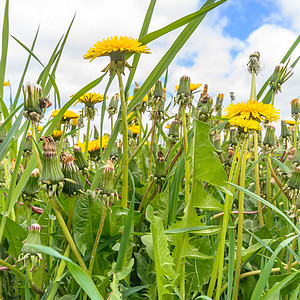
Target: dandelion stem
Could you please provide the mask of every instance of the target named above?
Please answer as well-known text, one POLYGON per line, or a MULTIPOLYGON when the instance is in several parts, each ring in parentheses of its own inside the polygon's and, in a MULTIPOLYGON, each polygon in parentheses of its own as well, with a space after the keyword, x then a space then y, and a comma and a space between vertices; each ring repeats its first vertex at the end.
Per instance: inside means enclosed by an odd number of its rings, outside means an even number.
POLYGON ((294 147, 296 150, 297 146, 298 130, 298 117, 296 114, 295 119, 295 124, 294 139, 294 147))
POLYGON ((37 164, 38 168, 41 174, 42 170, 42 165, 38 150, 36 144, 37 141, 36 136, 36 123, 34 122, 32 122, 32 140, 33 138, 32 143, 32 145, 33 149, 37 164))
POLYGON ((125 100, 124 88, 123 86, 122 75, 118 70, 117 73, 119 85, 121 103, 122 125, 123 139, 123 146, 122 167, 122 197, 121 204, 123 208, 127 208, 128 190, 128 164, 129 166, 128 157, 128 136, 127 115, 127 106, 125 100))
MULTIPOLYGON (((259 172, 259 167, 258 163, 256 163, 254 168, 255 174, 255 187, 256 195, 260 197, 260 191, 259 172)), ((254 131, 254 161, 256 162, 258 159, 258 136, 257 131, 254 131)), ((260 227, 262 228, 264 225, 262 210, 262 206, 260 201, 257 201, 258 213, 260 227)))
POLYGON ((70 233, 60 212, 53 197, 50 197, 50 202, 56 216, 58 222, 62 230, 64 235, 74 254, 79 264, 84 271, 88 274, 88 271, 84 262, 70 233))
POLYGON ((57 152, 57 156, 60 157, 61 154, 64 141, 65 134, 66 130, 66 124, 64 124, 63 127, 62 134, 60 138, 60 140, 59 147, 57 152))
POLYGON ((94 245, 92 250, 90 262, 88 271, 91 276, 92 273, 94 264, 96 255, 97 249, 100 239, 103 228, 106 215, 106 212, 108 207, 108 203, 104 203, 104 207, 102 213, 101 218, 98 229, 95 241, 94 240, 94 245))
POLYGON ((88 115, 87 122, 87 128, 85 140, 85 158, 87 158, 88 154, 88 144, 89 140, 90 128, 90 123, 91 121, 89 116, 88 115))
MULTIPOLYGON (((235 272, 234 289, 233 300, 238 299, 239 284, 240 278, 241 264, 242 252, 243 230, 243 220, 244 214, 243 216, 244 208, 244 193, 240 191, 239 192, 239 205, 238 226, 237 248, 236 253, 236 267, 235 272)), ((246 140, 246 145, 245 149, 243 153, 243 156, 241 168, 240 179, 239 186, 243 188, 245 187, 245 177, 246 169, 247 153, 248 137, 246 140)))

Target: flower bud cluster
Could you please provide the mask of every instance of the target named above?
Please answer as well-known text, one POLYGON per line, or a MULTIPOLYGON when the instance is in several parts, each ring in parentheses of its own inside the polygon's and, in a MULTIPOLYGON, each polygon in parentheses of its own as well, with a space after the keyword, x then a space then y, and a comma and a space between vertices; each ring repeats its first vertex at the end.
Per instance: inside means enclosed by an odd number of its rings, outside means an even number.
POLYGON ((211 118, 211 115, 213 111, 213 101, 212 97, 209 97, 208 92, 208 86, 209 85, 205 84, 203 91, 200 96, 200 98, 198 102, 196 110, 197 110, 197 119, 201 121, 206 122, 211 118))
POLYGON ((184 106, 188 106, 192 105, 192 98, 193 98, 190 87, 191 79, 187 76, 185 75, 180 78, 180 82, 178 87, 177 94, 174 100, 175 100, 175 103, 178 103, 180 107, 184 106))

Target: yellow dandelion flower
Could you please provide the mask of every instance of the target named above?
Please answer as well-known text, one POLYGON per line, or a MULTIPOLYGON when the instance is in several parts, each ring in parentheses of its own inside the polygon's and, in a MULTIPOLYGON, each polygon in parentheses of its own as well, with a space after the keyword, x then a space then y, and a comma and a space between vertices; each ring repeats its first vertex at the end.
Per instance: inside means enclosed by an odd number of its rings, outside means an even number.
POLYGON ((274 106, 270 104, 265 104, 261 102, 248 100, 250 101, 248 101, 243 102, 234 104, 230 104, 224 111, 225 113, 224 117, 231 119, 232 118, 239 116, 244 118, 248 120, 253 119, 251 120, 268 121, 275 121, 279 120, 279 110, 274 108, 274 106))
POLYGON ((88 93, 90 92, 86 93, 79 98, 78 99, 74 104, 75 106, 78 103, 82 103, 88 106, 93 106, 94 104, 102 102, 104 98, 104 95, 102 95, 95 93, 88 93))
POLYGON ((151 53, 148 47, 140 42, 136 39, 129 37, 125 37, 121 36, 119 37, 115 36, 110 38, 104 39, 95 43, 93 47, 90 48, 84 56, 84 59, 90 59, 90 61, 98 57, 103 56, 110 56, 110 54, 115 52, 124 53, 151 53))
POLYGON ((170 129, 171 125, 172 124, 168 124, 164 127, 167 129, 170 129))
MULTIPOLYGON (((76 113, 72 111, 67 111, 63 114, 62 118, 64 121, 68 121, 72 119, 76 119, 76 118, 78 119, 80 117, 79 114, 76 113)), ((60 111, 60 109, 56 109, 52 112, 51 117, 56 117, 60 111)))
POLYGON ((8 81, 4 81, 3 86, 10 86, 10 82, 8 81))
POLYGON ((243 128, 244 132, 246 132, 249 130, 262 130, 262 128, 260 124, 261 123, 252 119, 247 120, 247 119, 240 117, 235 117, 230 119, 229 120, 230 125, 235 126, 242 128, 243 128))
POLYGON ((140 132, 140 126, 135 124, 130 125, 128 126, 128 130, 131 130, 133 134, 139 134, 140 132))
MULTIPOLYGON (((100 150, 100 138, 99 138, 95 140, 93 140, 88 142, 88 152, 90 153, 94 152, 98 150, 100 150)), ((109 139, 109 136, 105 134, 105 135, 102 136, 102 149, 105 149, 107 147, 109 139)), ((81 147, 83 153, 84 151, 85 153, 85 143, 86 142, 82 143, 78 141, 77 140, 77 144, 81 147)))
MULTIPOLYGON (((198 84, 190 83, 190 88, 191 92, 192 92, 200 87, 202 84, 198 84)), ((178 90, 178 86, 179 88, 178 84, 176 87, 175 85, 175 89, 178 90)))
MULTIPOLYGON (((148 100, 148 95, 146 95, 142 100, 142 102, 147 102, 148 100)), ((129 102, 132 101, 133 97, 134 96, 129 96, 128 100, 129 102)))
POLYGON ((295 121, 293 120, 285 120, 286 123, 290 125, 295 125, 295 121))
POLYGON ((78 123, 79 118, 73 118, 75 119, 71 119, 70 122, 73 127, 76 127, 78 123))

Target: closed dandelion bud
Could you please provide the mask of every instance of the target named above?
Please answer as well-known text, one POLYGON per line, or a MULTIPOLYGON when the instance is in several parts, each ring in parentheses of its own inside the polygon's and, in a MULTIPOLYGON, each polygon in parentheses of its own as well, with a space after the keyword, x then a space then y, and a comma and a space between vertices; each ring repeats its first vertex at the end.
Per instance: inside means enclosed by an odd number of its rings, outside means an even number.
POLYGON ((42 229, 40 225, 36 223, 37 224, 33 224, 28 228, 29 232, 27 237, 21 250, 21 253, 19 257, 17 262, 19 262, 24 261, 27 267, 29 261, 32 266, 30 270, 31 272, 37 265, 39 266, 42 259, 42 255, 36 249, 31 247, 30 245, 36 245, 40 246, 41 244, 41 240, 40 235, 41 229, 42 229))
POLYGON ((88 163, 84 155, 80 146, 76 145, 74 145, 73 150, 74 155, 76 164, 78 166, 79 170, 83 171, 87 171, 88 167, 88 163))
POLYGON ((233 157, 234 155, 234 151, 232 147, 228 147, 228 150, 227 155, 224 162, 225 165, 231 166, 233 157))
MULTIPOLYGON (((2 143, 6 135, 6 127, 5 126, 1 128, 0 131, 0 143, 2 143)), ((0 122, 0 128, 3 124, 3 122, 0 122)))
POLYGON ((110 159, 114 162, 119 156, 118 145, 116 141, 112 147, 112 149, 110 153, 110 159))
POLYGON ((83 184, 81 179, 80 177, 79 170, 78 166, 74 163, 75 158, 70 153, 66 152, 65 152, 60 155, 60 160, 62 164, 62 170, 65 178, 65 182, 62 191, 68 195, 73 195, 77 194, 79 190, 83 189, 83 184))
POLYGON ((5 171, 4 168, 3 163, 0 163, 0 187, 5 187, 6 185, 5 171))
POLYGON ((235 127, 231 127, 230 130, 229 141, 229 145, 230 145, 233 146, 231 145, 237 146, 238 142, 237 138, 236 136, 237 132, 235 127))
POLYGON ((42 137, 38 140, 43 141, 43 164, 41 176, 41 182, 45 184, 49 192, 49 194, 51 197, 55 191, 59 193, 62 188, 63 184, 64 175, 61 169, 55 150, 55 142, 52 136, 48 136, 46 137, 42 137))
POLYGON ((35 197, 39 190, 39 188, 40 174, 39 169, 34 169, 31 174, 23 190, 23 196, 25 201, 30 201, 35 197))
POLYGON ((221 143, 219 134, 216 132, 215 131, 213 142, 213 146, 216 148, 214 149, 221 150, 221 143))
POLYGON ((32 137, 30 133, 28 133, 25 140, 23 149, 23 153, 24 157, 29 157, 33 153, 32 144, 32 137))
POLYGON ((163 151, 160 150, 158 153, 156 163, 155 171, 154 176, 155 178, 164 180, 166 176, 165 163, 165 159, 163 151))
POLYGON ((164 102, 163 93, 163 89, 162 84, 160 80, 158 80, 155 85, 155 86, 152 97, 151 98, 151 103, 154 110, 158 104, 159 106, 159 103, 164 102))
POLYGON ((175 100, 175 103, 177 103, 181 106, 191 105, 192 103, 192 95, 190 87, 191 78, 185 75, 180 78, 180 82, 178 87, 177 94, 174 100, 175 100))
POLYGON ((155 87, 154 85, 149 91, 148 94, 148 99, 151 99, 153 95, 155 87))
POLYGON ((292 163, 297 166, 300 165, 300 148, 297 148, 293 156, 292 163))
POLYGON ((230 96, 231 102, 232 104, 234 100, 235 102, 235 97, 234 92, 230 92, 230 96))
POLYGON ((223 94, 219 94, 216 100, 215 111, 217 112, 217 116, 221 117, 222 113, 222 105, 224 96, 223 94))
POLYGON ((277 91, 280 91, 281 93, 281 86, 280 79, 283 69, 284 71, 284 65, 282 64, 280 64, 276 66, 274 71, 269 81, 269 85, 277 94, 277 91))
POLYGON ((266 131, 266 133, 263 142, 264 146, 268 152, 269 151, 272 150, 275 146, 276 145, 275 128, 274 126, 267 126, 266 131))
POLYGON ((135 83, 135 87, 133 91, 133 95, 135 95, 140 89, 140 87, 138 83, 136 81, 135 83))
POLYGON ((298 167, 296 167, 296 168, 289 180, 288 179, 287 184, 289 188, 290 189, 295 190, 299 190, 300 188, 300 166, 298 167))
POLYGON ((178 115, 176 115, 174 121, 171 123, 168 136, 168 139, 171 145, 173 145, 178 141, 179 137, 180 124, 179 120, 178 115))
POLYGON ((291 103, 291 113, 293 118, 298 118, 300 114, 300 107, 299 98, 296 98, 292 100, 291 103))
POLYGON ((108 159, 104 167, 102 176, 103 192, 101 192, 105 195, 110 196, 113 194, 114 183, 113 185, 114 173, 114 167, 113 162, 109 159, 108 159))
POLYGON ((30 83, 26 83, 26 84, 22 86, 22 88, 24 96, 24 109, 23 113, 25 117, 33 122, 38 122, 42 119, 44 110, 52 105, 50 101, 45 97, 43 97, 43 91, 41 87, 37 84, 30 83))
MULTIPOLYGON (((24 171, 24 169, 22 165, 20 164, 17 177, 16 183, 17 185, 24 171)), ((16 160, 14 158, 11 163, 11 165, 10 174, 12 175, 15 169, 16 160)))
POLYGON ((292 135, 292 134, 288 128, 286 122, 283 120, 281 120, 281 138, 285 139, 292 135))
POLYGON ((249 61, 247 65, 248 65, 248 70, 251 74, 253 71, 256 75, 261 70, 260 61, 260 53, 257 51, 249 55, 249 61))
POLYGON ((119 95, 117 92, 111 99, 111 100, 107 109, 110 116, 111 116, 117 113, 118 109, 119 95))
POLYGON ((99 137, 99 133, 96 126, 94 124, 94 140, 97 140, 99 137))
POLYGON ((213 101, 212 97, 207 98, 200 98, 200 99, 197 106, 198 117, 198 121, 199 120, 203 122, 207 122, 210 118, 213 111, 213 101))

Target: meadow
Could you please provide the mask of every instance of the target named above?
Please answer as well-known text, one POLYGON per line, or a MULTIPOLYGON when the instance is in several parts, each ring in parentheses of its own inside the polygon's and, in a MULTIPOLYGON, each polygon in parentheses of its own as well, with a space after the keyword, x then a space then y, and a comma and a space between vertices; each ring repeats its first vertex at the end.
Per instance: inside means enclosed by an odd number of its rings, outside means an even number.
POLYGON ((292 60, 291 56, 300 41, 298 37, 261 87, 257 87, 256 78, 261 69, 260 52, 249 53, 247 68, 249 75, 249 99, 235 99, 234 91, 230 95, 231 105, 223 106, 224 95, 211 96, 206 82, 192 82, 190 76, 182 74, 177 86, 167 90, 168 68, 177 54, 210 11, 226 1, 207 0, 200 10, 181 18, 154 32, 148 32, 156 0, 150 2, 139 37, 99 37, 99 41, 91 41, 83 58, 100 68, 102 57, 110 57, 110 63, 99 73, 99 77, 80 89, 66 101, 62 101, 56 79, 56 73, 75 17, 61 40, 57 44, 38 78, 32 78, 31 82, 24 81, 32 60, 40 62, 35 49, 38 31, 31 45, 24 45, 21 40, 10 36, 9 25, 8 0, 6 1, 3 23, 0 69, 0 267, 0 299, 252 299, 299 299, 300 291, 300 225, 300 167, 299 128, 300 106, 299 97, 289 100, 291 111, 290 120, 282 120, 276 105, 276 97, 287 80, 292 76, 299 59, 292 60), (135 72, 144 56, 151 55, 151 42, 179 28, 183 28, 177 38, 141 84, 135 83, 135 72), (18 83, 6 81, 6 69, 8 42, 12 37, 29 55, 18 83), (3 92, 13 84, 18 87, 17 92, 6 99, 3 92), (97 86, 104 81, 106 89, 97 92, 97 86), (112 82, 117 82, 118 90, 111 89, 112 82), (280 134, 276 134, 275 126, 280 127, 280 134), (48 119, 44 118, 46 113, 52 116, 48 119))

